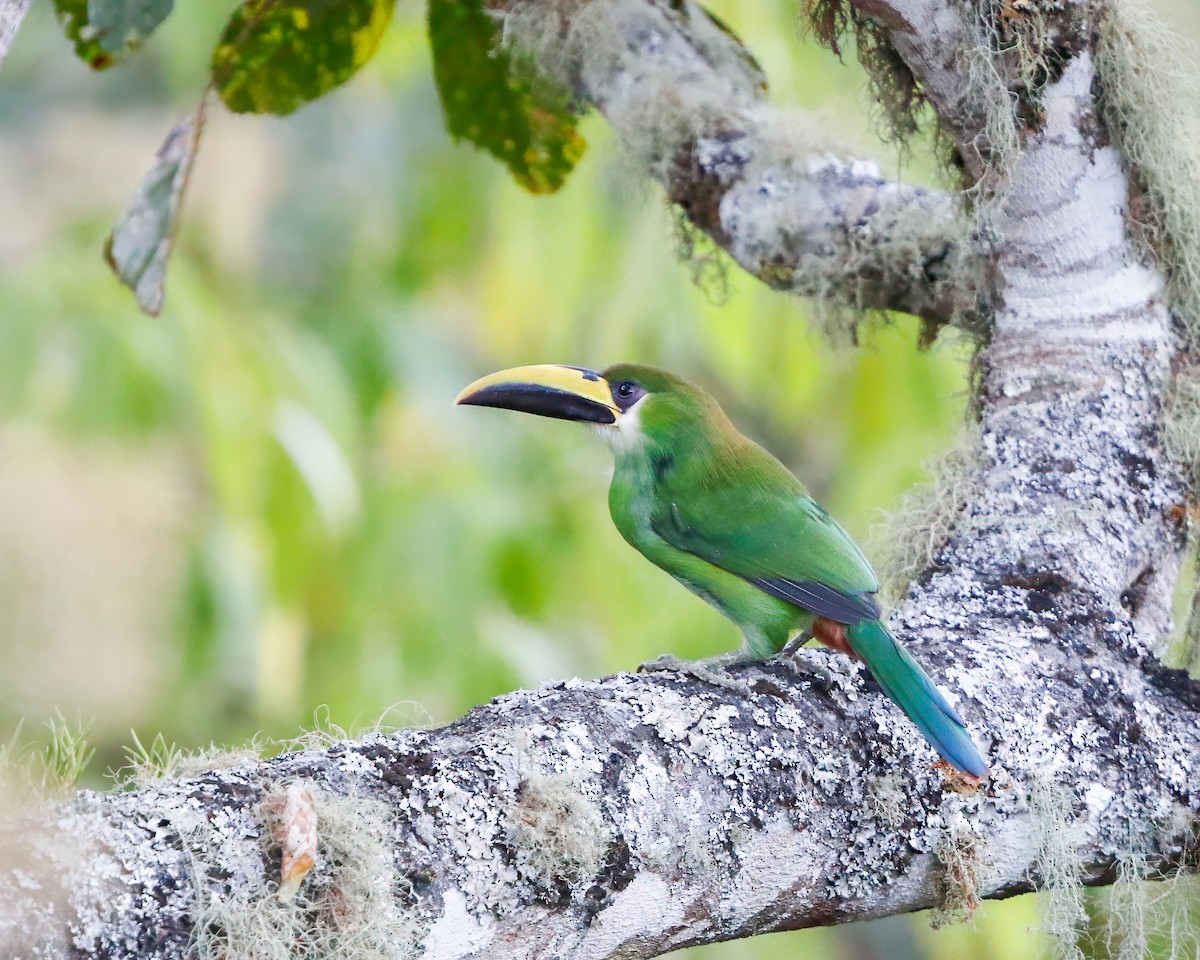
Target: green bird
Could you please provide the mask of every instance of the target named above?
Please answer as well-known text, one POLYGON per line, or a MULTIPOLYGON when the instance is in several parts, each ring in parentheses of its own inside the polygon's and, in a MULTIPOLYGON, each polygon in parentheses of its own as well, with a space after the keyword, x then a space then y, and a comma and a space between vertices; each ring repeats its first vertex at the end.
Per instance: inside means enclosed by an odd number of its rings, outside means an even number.
MULTIPOLYGON (((738 431, 711 396, 684 379, 646 365, 618 364, 599 372, 565 365, 533 365, 502 371, 476 381, 461 392, 455 403, 503 408, 597 425, 616 456, 609 496, 610 515, 621 534, 638 551, 739 626, 744 636, 743 657, 764 660, 780 652, 795 638, 813 638, 863 661, 880 685, 944 759, 967 776, 982 779, 989 771, 957 712, 881 621, 877 578, 857 545, 780 461, 738 431)), ((711 670, 692 671, 715 681, 711 670)))

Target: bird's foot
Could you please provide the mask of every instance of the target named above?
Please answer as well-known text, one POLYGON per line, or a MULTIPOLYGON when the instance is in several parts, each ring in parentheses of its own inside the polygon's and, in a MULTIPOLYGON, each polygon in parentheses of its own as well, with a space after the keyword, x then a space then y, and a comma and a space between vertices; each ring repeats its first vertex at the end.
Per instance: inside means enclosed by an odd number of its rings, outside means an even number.
MULTIPOLYGON (((803 634, 793 637, 768 660, 777 664, 785 669, 801 680, 805 679, 808 675, 799 662, 802 649, 812 638, 808 635, 803 634)), ((776 686, 775 691, 782 695, 782 691, 776 686)))
POLYGON ((712 685, 736 691, 746 695, 752 693, 751 685, 745 681, 730 676, 725 672, 728 668, 756 659, 741 652, 737 652, 703 660, 693 661, 680 659, 668 653, 638 666, 638 672, 649 672, 668 671, 682 673, 712 685))
POLYGON ((801 633, 791 638, 782 648, 777 655, 777 658, 782 661, 793 661, 802 648, 812 639, 811 634, 805 633, 801 633))
POLYGON ((816 657, 804 657, 805 644, 812 638, 798 637, 789 642, 777 655, 775 660, 788 667, 799 679, 811 681, 815 678, 827 691, 837 685, 833 672, 816 657))
POLYGON ((692 661, 687 661, 670 654, 664 654, 652 660, 640 663, 636 672, 686 671, 686 668, 692 665, 692 661))

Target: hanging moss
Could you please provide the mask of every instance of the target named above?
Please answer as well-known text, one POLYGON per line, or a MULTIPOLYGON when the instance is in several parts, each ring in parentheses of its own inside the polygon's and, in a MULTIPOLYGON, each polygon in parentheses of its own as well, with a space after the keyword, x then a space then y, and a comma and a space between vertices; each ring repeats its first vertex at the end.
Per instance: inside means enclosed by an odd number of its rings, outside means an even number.
POLYGON ((931 476, 929 482, 912 488, 900 497, 883 516, 872 536, 872 542, 878 544, 876 565, 889 603, 893 603, 906 592, 911 581, 921 572, 931 567, 936 553, 947 541, 962 512, 978 493, 979 436, 972 431, 956 445, 926 465, 931 476))
POLYGON ((926 101, 915 76, 892 45, 887 30, 862 12, 848 0, 810 0, 807 7, 807 22, 813 37, 840 57, 843 55, 842 44, 847 38, 852 38, 858 60, 866 72, 874 94, 882 110, 883 132, 885 139, 904 145, 920 131, 925 114, 926 101))
POLYGON ((1112 0, 1100 22, 1096 61, 1101 84, 1100 102, 1107 127, 1130 167, 1136 191, 1131 199, 1131 226, 1151 250, 1167 278, 1169 301, 1191 350, 1200 349, 1200 77, 1195 66, 1200 55, 1140 0, 1112 0))

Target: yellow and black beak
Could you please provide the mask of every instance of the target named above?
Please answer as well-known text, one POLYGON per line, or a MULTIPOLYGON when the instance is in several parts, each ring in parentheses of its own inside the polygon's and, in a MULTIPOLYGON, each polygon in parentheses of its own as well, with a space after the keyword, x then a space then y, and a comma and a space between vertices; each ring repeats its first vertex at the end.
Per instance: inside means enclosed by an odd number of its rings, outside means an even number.
POLYGON ((481 378, 464 389, 455 400, 456 404, 487 406, 514 410, 554 418, 603 424, 614 424, 620 412, 613 398, 609 384, 600 374, 583 368, 561 365, 541 364, 508 369, 481 378))

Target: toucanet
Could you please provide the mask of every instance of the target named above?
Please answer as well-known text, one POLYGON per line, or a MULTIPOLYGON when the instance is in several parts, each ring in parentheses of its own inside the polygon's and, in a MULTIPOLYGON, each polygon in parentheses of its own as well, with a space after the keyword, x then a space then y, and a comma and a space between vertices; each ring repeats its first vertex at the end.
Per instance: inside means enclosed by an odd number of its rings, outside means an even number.
POLYGON ((646 366, 619 363, 600 372, 563 365, 533 365, 502 371, 473 382, 455 400, 460 404, 488 406, 595 424, 614 450, 615 468, 609 494, 610 514, 622 536, 646 557, 737 624, 743 632, 745 656, 766 659, 780 652, 795 638, 811 637, 862 660, 879 684, 945 760, 970 777, 983 778, 989 771, 959 716, 914 658, 900 645, 882 621, 877 578, 857 545, 780 461, 738 431, 710 395, 680 377, 646 366))

